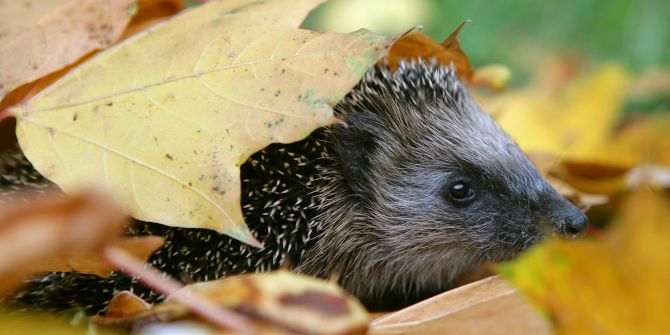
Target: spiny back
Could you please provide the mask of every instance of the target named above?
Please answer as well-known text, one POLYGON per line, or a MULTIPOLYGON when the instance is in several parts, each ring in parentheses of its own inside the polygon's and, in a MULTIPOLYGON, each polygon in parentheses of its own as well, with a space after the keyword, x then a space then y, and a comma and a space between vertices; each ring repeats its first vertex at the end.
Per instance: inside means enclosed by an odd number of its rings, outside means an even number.
MULTIPOLYGON (((166 243, 149 259, 149 263, 160 270, 185 283, 217 279, 231 274, 278 269, 283 263, 294 264, 299 262, 305 251, 319 232, 312 220, 316 214, 318 204, 312 193, 321 182, 317 174, 322 158, 328 155, 328 148, 323 142, 323 131, 317 131, 305 140, 287 145, 275 144, 251 156, 241 169, 243 210, 246 221, 254 235, 266 246, 261 250, 210 230, 200 229, 173 228, 154 223, 135 221, 127 231, 127 235, 157 235, 166 237, 166 243)), ((162 297, 141 285, 135 280, 117 272, 107 278, 74 273, 55 272, 32 279, 27 289, 12 297, 10 301, 32 309, 49 310, 62 310, 82 306, 90 313, 98 313, 104 310, 109 300, 120 291, 129 290, 149 302, 160 301, 162 297)), ((42 190, 53 185, 36 171, 18 149, 16 148, 0 155, 0 203, 16 199, 16 190, 42 190)))

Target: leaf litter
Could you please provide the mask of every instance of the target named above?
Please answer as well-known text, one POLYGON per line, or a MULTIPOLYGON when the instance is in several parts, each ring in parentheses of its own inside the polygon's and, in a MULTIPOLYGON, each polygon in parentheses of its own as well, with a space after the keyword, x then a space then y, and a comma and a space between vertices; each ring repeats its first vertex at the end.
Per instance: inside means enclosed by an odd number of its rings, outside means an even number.
MULTIPOLYGON (((568 191, 563 192, 582 199, 573 201, 591 206, 600 206, 608 199, 601 194, 608 195, 642 185, 647 181, 659 186, 668 186, 662 182, 667 178, 667 165, 664 148, 667 144, 667 134, 657 124, 665 122, 667 117, 659 116, 657 121, 645 116, 634 122, 622 122, 621 116, 617 114, 626 92, 633 89, 628 85, 631 76, 616 65, 611 64, 602 67, 589 77, 583 77, 573 83, 571 77, 557 78, 549 78, 551 88, 541 88, 537 92, 516 90, 483 99, 485 103, 493 102, 495 115, 503 119, 502 124, 523 147, 533 155, 549 155, 550 162, 541 170, 549 177, 554 179, 553 184, 563 183, 568 191), (533 127, 538 127, 543 136, 533 136, 533 127), (653 169, 640 166, 651 162, 653 169), (547 139, 537 142, 538 137, 547 139), (639 150, 642 146, 646 150, 639 150)), ((526 282, 530 274, 520 279, 512 278, 521 288, 529 293, 552 317, 559 329, 568 329, 577 317, 569 313, 568 306, 571 302, 563 300, 560 292, 549 296, 541 294, 560 286, 558 281, 563 280, 567 282, 576 278, 587 280, 613 280, 608 273, 616 265, 608 261, 610 250, 606 240, 585 241, 595 246, 586 248, 582 242, 559 247, 562 253, 566 249, 568 263, 561 261, 558 265, 561 270, 574 271, 581 269, 581 265, 586 264, 593 270, 574 275, 569 274, 567 278, 553 275, 557 268, 550 255, 548 263, 543 263, 542 271, 553 274, 549 276, 543 275, 526 282), (584 252, 579 248, 594 249, 589 259, 584 259, 584 252), (595 266, 594 258, 604 263, 595 266), (544 287, 538 296, 535 290, 540 287, 544 287)), ((116 84, 124 82, 111 72, 107 73, 112 75, 111 85, 101 90, 97 87, 79 92, 68 92, 67 96, 59 95, 54 88, 49 89, 41 96, 14 110, 19 119, 23 116, 24 120, 37 115, 30 115, 37 110, 40 114, 45 111, 75 111, 84 105, 91 110, 100 114, 107 115, 99 110, 103 101, 105 107, 120 106, 129 109, 125 118, 135 117, 131 112, 132 102, 138 103, 138 99, 117 100, 117 96, 132 94, 131 90, 140 87, 143 92, 154 87, 152 83, 136 85, 133 81, 130 91, 117 91, 116 84), (78 99, 87 96, 95 98, 91 101, 78 99)), ((509 77, 509 72, 503 67, 494 66, 482 68, 472 71, 468 62, 469 78, 472 86, 487 86, 498 90, 504 88, 509 77)), ((654 239, 635 230, 630 223, 618 223, 627 227, 626 234, 613 232, 607 236, 619 236, 615 243, 617 247, 630 246, 632 243, 625 242, 629 235, 639 245, 651 245, 654 250, 658 249, 659 243, 668 234, 660 234, 654 239)), ((647 208, 650 214, 644 217, 650 219, 653 213, 658 213, 658 205, 644 205, 658 203, 657 196, 646 197, 636 196, 627 210, 630 215, 621 215, 628 218, 635 217, 642 208, 647 208), (646 200, 634 200, 640 198, 646 200)), ((125 293, 118 298, 122 306, 128 305, 139 315, 153 309, 125 293)), ((508 267, 514 276, 525 273, 533 274, 534 261, 522 260, 508 267)), ((537 258, 546 257, 555 252, 554 248, 559 242, 551 241, 540 247, 533 257, 537 258)), ((174 66, 171 62, 163 80, 157 79, 157 87, 172 81, 178 82, 187 78, 169 77, 174 66)), ((657 272, 667 267, 660 262, 658 257, 651 257, 645 265, 657 272)), ((416 50, 409 49, 410 53, 423 48, 422 43, 434 46, 438 44, 424 37, 413 36, 411 39, 422 41, 416 50)), ((42 135, 51 141, 57 133, 56 128, 47 126, 42 129, 42 135)), ((158 110, 165 107, 153 95, 143 97, 158 110)), ((100 67, 93 66, 89 71, 77 72, 77 76, 94 77, 92 72, 102 71, 100 67)), ((57 84, 58 90, 68 87, 67 83, 77 83, 70 75, 57 84)), ((653 281, 648 285, 659 289, 646 291, 633 291, 643 296, 646 292, 662 292, 663 288, 653 281)), ((353 68, 362 71, 372 63, 365 65, 355 60, 348 64, 353 68)), ((646 306, 652 300, 644 301, 633 299, 627 302, 632 306, 646 306)), ((597 317, 584 321, 584 327, 599 326, 597 317)), ((200 60, 205 60, 204 65, 210 60, 203 51, 193 69, 200 69, 200 60)), ((263 53, 267 43, 258 43, 251 48, 263 53)), ((634 323, 622 317, 620 331, 634 323)), ((322 102, 326 100, 314 100, 314 95, 298 96, 310 102, 322 102)), ((278 89, 270 93, 278 99, 285 91, 278 89)), ((63 126, 62 120, 47 119, 39 121, 54 122, 59 126, 63 126)), ((574 294, 584 293, 588 289, 577 286, 574 294)), ((167 152, 165 158, 174 162, 176 155, 167 152)), ((50 157, 52 163, 65 157, 72 158, 58 153, 62 157, 50 157)), ((347 91, 344 91, 326 104, 332 104, 347 91)), ((161 25, 144 34, 150 34, 161 30, 161 25)), ((657 215, 648 222, 666 220, 657 215)), ((267 69, 268 79, 278 74, 267 69)), ((165 92, 159 91, 157 95, 166 100, 165 92)), ((284 74, 292 69, 282 68, 279 74, 284 74)), ((233 14, 237 15, 249 8, 242 8, 233 14)), ((636 262, 641 260, 634 255, 629 258, 636 262)), ((227 54, 232 58, 238 58, 240 54, 227 54)), ((654 228, 650 230, 652 234, 662 231, 654 228)), ((47 169, 55 169, 58 164, 53 164, 47 169)), ((665 310, 661 305, 653 305, 658 307, 661 312, 665 310)), ((588 317, 590 313, 581 313, 581 317, 588 317)), ((182 119, 186 125, 193 120, 182 119)), ((276 125, 265 123, 266 127, 271 128, 276 125)), ((608 317, 614 315, 612 311, 607 311, 608 317)), ((614 297, 626 299, 636 296, 614 297)), ((430 53, 420 57, 432 57, 430 53)), ((602 293, 606 294, 610 291, 602 289, 602 293)), ((117 316, 122 319, 131 315, 117 316)), ((105 53, 99 57, 106 60, 105 53)), ((198 72, 207 75, 207 70, 198 72)), ((644 321, 654 320, 651 316, 644 321)), ((633 270, 633 277, 639 273, 633 270)), ((542 73, 552 73, 550 69, 542 73)), ((191 102, 182 106, 190 106, 191 102)), ((438 53, 440 48, 434 48, 438 53)), ((253 142, 254 136, 249 136, 253 142)), ((313 105, 320 107, 318 103, 313 105)), ((145 118, 151 117, 145 114, 145 118)))

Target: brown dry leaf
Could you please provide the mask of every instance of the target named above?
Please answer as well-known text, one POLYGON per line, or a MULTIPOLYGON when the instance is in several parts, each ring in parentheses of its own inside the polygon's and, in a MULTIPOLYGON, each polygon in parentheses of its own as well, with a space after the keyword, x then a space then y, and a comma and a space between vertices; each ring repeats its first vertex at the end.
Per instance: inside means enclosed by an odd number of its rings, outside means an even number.
MULTIPOLYGON (((186 286, 183 290, 204 297, 232 310, 266 321, 284 328, 310 334, 364 334, 367 328, 369 317, 364 307, 354 298, 334 283, 284 271, 276 271, 269 273, 262 273, 229 277, 222 280, 199 283, 186 286)), ((157 309, 171 309, 175 307, 168 298, 167 302, 157 309)))
POLYGON ((390 335, 394 334, 415 335, 443 335, 448 328, 450 334, 469 335, 482 335, 530 334, 538 335, 551 333, 549 325, 545 319, 535 311, 519 292, 506 281, 496 277, 490 277, 446 292, 396 312, 385 315, 375 320, 371 324, 367 335, 390 335))
POLYGON ((98 315, 91 316, 90 319, 99 325, 108 326, 112 326, 116 328, 136 329, 150 323, 159 321, 162 316, 152 311, 153 306, 140 298, 131 292, 127 291, 122 291, 115 295, 109 302, 104 316, 98 315))
MULTIPOLYGON (((38 272, 61 271, 66 272, 70 271, 101 276, 107 276, 117 268, 109 264, 100 253, 100 248, 93 249, 87 248, 67 248, 57 252, 52 256, 45 259, 34 267, 33 271, 38 272)), ((137 258, 144 260, 148 259, 152 254, 162 246, 164 242, 164 238, 156 236, 147 236, 143 237, 121 237, 109 243, 109 246, 117 247, 127 252, 137 258)))
MULTIPOLYGON (((252 328, 262 334, 270 333, 283 334, 291 333, 320 334, 364 334, 367 328, 369 317, 363 306, 353 297, 333 283, 292 273, 287 271, 230 276, 224 279, 192 284, 183 288, 179 294, 195 295, 213 302, 218 305, 246 316, 252 323, 252 328)), ((138 326, 157 320, 178 320, 190 315, 188 308, 169 298, 166 302, 157 305, 149 310, 142 308, 133 308, 137 313, 116 312, 94 319, 99 323, 109 325, 138 326)), ((125 304, 129 301, 132 306, 138 306, 136 299, 125 295, 119 298, 125 304)))
POLYGON ((568 158, 553 168, 552 174, 564 180, 580 190, 591 193, 612 194, 635 186, 634 174, 639 173, 634 169, 644 169, 644 166, 657 166, 658 168, 652 170, 646 169, 648 183, 660 187, 667 186, 663 176, 663 167, 670 168, 670 118, 666 115, 641 115, 634 118, 630 118, 618 126, 616 130, 598 150, 591 153, 588 157, 568 158))
POLYGON ((394 44, 386 57, 381 60, 388 63, 391 69, 396 69, 400 60, 420 59, 429 60, 434 58, 441 64, 448 66, 453 62, 455 68, 459 78, 468 81, 472 76, 473 72, 468 57, 462 49, 458 40, 458 33, 467 21, 463 21, 442 43, 438 43, 428 36, 419 32, 411 32, 403 36, 394 44))
POLYGON ((626 202, 611 231, 598 238, 575 241, 552 239, 536 247, 517 260, 502 266, 501 273, 508 278, 536 303, 552 320, 559 334, 670 334, 670 328, 670 249, 670 202, 661 194, 646 190, 635 193, 626 202))
POLYGON ((661 188, 665 188, 670 187, 670 168, 666 165, 662 165, 643 163, 633 168, 626 166, 619 166, 611 164, 601 164, 579 161, 564 161, 557 165, 550 171, 551 175, 555 176, 571 186, 577 193, 584 194, 590 193, 609 196, 619 192, 637 188, 642 185, 651 185, 661 188))
POLYGON ((21 85, 35 80, 71 64, 81 57, 92 51, 110 46, 117 40, 136 11, 134 0, 114 0, 110 1, 98 0, 56 0, 35 2, 30 0, 19 0, 15 1, 3 1, 0 6, 0 99, 13 90, 21 85))
POLYGON ((112 317, 102 317, 97 320, 102 323, 130 327, 164 314, 164 318, 174 318, 175 314, 182 315, 189 311, 215 326, 245 333, 250 333, 254 328, 253 322, 245 316, 225 308, 206 298, 191 294, 190 292, 182 289, 183 287, 180 283, 121 249, 113 247, 107 247, 103 252, 106 260, 115 265, 127 274, 136 278, 145 285, 177 302, 176 308, 159 311, 153 309, 145 313, 140 310, 140 314, 120 318, 112 317))
POLYGON ((134 315, 146 312, 151 309, 151 305, 140 298, 131 292, 127 291, 122 291, 113 297, 108 304, 105 315, 109 317, 124 317, 130 315, 134 315))
MULTIPOLYGON (((97 250, 112 241, 127 220, 116 207, 93 193, 84 193, 69 198, 56 196, 27 204, 5 206, 0 213, 0 280, 0 296, 14 288, 24 277, 47 269, 42 266, 54 261, 58 254, 67 250, 97 250)), ((68 263, 67 259, 61 262, 68 263)))
POLYGON ((528 154, 528 156, 546 180, 563 196, 579 207, 584 208, 589 208, 592 206, 601 205, 608 202, 609 198, 602 194, 609 194, 611 193, 595 192, 591 194, 576 188, 570 183, 565 181, 565 176, 558 178, 555 172, 563 167, 562 163, 559 158, 551 154, 534 152, 528 154))
POLYGON ((612 162, 604 163, 588 160, 564 160, 552 168, 550 174, 562 180, 583 192, 606 195, 612 195, 628 188, 627 179, 627 174, 633 166, 629 165, 619 165, 612 162))

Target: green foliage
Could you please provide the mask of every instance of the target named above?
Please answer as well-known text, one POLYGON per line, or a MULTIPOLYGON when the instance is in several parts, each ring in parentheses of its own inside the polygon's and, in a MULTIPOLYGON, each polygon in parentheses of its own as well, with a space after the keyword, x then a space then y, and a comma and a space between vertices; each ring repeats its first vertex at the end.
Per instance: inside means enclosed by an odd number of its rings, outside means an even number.
MULTIPOLYGON (((619 61, 631 69, 638 70, 651 65, 670 65, 670 30, 667 25, 670 20, 670 1, 662 0, 591 0, 549 1, 527 0, 494 1, 428 0, 418 1, 431 8, 422 22, 415 23, 424 25, 427 34, 439 40, 447 36, 456 25, 466 19, 471 19, 474 25, 464 28, 460 36, 463 46, 475 66, 493 62, 504 63, 512 68, 518 79, 532 70, 526 67, 530 57, 566 53, 595 57, 594 61, 611 60, 619 61)), ((320 8, 307 19, 306 26, 320 27, 321 19, 333 7, 329 3, 320 8)), ((399 33, 408 27, 397 27, 399 33)))

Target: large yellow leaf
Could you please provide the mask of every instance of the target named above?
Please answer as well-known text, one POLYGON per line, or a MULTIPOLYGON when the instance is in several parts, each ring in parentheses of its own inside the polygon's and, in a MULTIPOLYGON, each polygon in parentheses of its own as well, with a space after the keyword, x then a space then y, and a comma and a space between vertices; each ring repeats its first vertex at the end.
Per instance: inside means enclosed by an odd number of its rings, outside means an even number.
POLYGON ((9 92, 21 85, 30 82, 73 63, 78 59, 92 51, 110 46, 118 39, 136 10, 135 0, 52 0, 46 1, 15 0, 0 2, 0 100, 9 92))
POLYGON ((40 172, 70 193, 83 185, 97 184, 108 189, 136 218, 174 226, 210 228, 251 244, 256 242, 244 223, 240 205, 239 166, 253 153, 273 142, 290 142, 302 139, 316 128, 332 123, 332 106, 352 88, 369 66, 375 63, 389 47, 393 39, 362 30, 349 34, 325 33, 296 29, 304 17, 320 0, 280 0, 260 2, 245 0, 241 1, 214 1, 182 14, 95 57, 13 111, 17 118, 17 136, 26 155, 40 172))
POLYGON ((559 94, 540 88, 535 88, 523 91, 515 91, 488 99, 484 99, 483 103, 488 110, 494 112, 500 125, 513 137, 526 152, 550 153, 564 158, 577 159, 589 159, 598 154, 606 144, 619 116, 619 110, 624 101, 627 85, 629 81, 628 75, 620 65, 608 64, 601 66, 591 74, 566 86, 559 94))
POLYGON ((645 191, 640 191, 628 200, 612 231, 598 239, 575 241, 550 240, 538 246, 517 260, 502 267, 502 272, 548 314, 560 334, 670 334, 670 328, 670 240, 670 213, 668 200, 660 195, 645 191))

